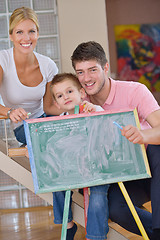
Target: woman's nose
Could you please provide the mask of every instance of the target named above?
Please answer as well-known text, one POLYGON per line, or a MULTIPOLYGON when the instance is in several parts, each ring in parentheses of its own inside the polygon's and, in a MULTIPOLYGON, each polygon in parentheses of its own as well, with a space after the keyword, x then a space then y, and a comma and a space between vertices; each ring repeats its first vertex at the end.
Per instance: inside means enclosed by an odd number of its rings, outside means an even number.
POLYGON ((25 40, 29 40, 30 38, 29 34, 27 33, 26 32, 23 36, 24 41, 25 40))

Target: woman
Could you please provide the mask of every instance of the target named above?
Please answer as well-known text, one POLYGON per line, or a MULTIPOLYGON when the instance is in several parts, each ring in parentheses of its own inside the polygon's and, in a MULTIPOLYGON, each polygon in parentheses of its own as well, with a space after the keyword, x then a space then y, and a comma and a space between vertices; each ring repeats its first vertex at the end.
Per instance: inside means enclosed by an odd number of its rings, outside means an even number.
MULTIPOLYGON (((0 105, 0 115, 8 116, 14 125, 14 132, 17 139, 20 143, 26 144, 24 129, 22 120, 24 120, 28 117, 28 113, 31 113, 30 118, 44 117, 46 115, 59 115, 63 111, 59 111, 53 104, 53 99, 51 95, 50 86, 51 81, 58 72, 57 66, 50 58, 34 52, 34 49, 37 43, 39 32, 39 27, 36 13, 31 9, 22 6, 21 8, 15 9, 10 18, 9 27, 10 40, 13 42, 14 47, 7 50, 0 51, 0 92, 5 106, 0 105)), ((68 224, 67 239, 72 240, 78 227, 72 222, 72 215, 68 224)), ((57 215, 59 212, 59 208, 58 210, 55 200, 54 203, 54 208, 57 215)))
POLYGON ((44 112, 48 115, 55 115, 60 113, 53 104, 52 97, 50 91, 50 82, 54 76, 58 71, 56 64, 50 58, 34 52, 39 35, 39 26, 36 13, 31 8, 21 7, 22 8, 15 9, 10 18, 9 27, 9 31, 10 39, 13 43, 14 47, 7 50, 0 51, 0 93, 5 106, 0 105, 0 115, 8 116, 14 125, 14 132, 17 139, 20 143, 26 144, 26 142, 22 120, 24 120, 29 116, 26 114, 30 113, 30 118, 44 117, 44 112))

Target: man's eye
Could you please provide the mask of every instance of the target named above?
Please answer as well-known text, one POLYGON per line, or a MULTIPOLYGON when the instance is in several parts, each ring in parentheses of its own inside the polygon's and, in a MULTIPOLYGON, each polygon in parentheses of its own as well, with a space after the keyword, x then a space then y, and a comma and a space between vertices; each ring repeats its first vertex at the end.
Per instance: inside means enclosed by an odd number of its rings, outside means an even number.
POLYGON ((84 73, 82 72, 77 72, 77 75, 82 75, 84 73))

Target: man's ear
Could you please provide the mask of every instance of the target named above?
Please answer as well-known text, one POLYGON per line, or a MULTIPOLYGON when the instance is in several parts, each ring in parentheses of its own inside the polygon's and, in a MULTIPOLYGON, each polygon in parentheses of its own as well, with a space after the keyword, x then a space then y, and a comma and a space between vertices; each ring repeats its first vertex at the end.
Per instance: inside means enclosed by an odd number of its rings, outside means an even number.
POLYGON ((80 89, 81 97, 82 100, 86 97, 86 93, 84 89, 82 88, 80 89))
POLYGON ((109 64, 107 62, 104 67, 104 71, 107 73, 109 70, 109 64))

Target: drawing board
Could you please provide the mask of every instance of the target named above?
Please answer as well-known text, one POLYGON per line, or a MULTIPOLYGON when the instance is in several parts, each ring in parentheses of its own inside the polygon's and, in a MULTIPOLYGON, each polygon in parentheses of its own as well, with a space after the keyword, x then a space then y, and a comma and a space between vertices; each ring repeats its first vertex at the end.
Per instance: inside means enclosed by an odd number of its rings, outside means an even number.
POLYGON ((121 135, 120 129, 112 122, 117 121, 121 126, 125 126, 131 124, 135 126, 139 126, 138 118, 136 110, 130 111, 116 112, 98 112, 90 114, 81 114, 32 119, 27 119, 24 123, 26 137, 33 180, 36 193, 52 192, 56 191, 67 190, 117 182, 121 182, 138 179, 147 178, 151 177, 144 145, 134 144, 121 135))

